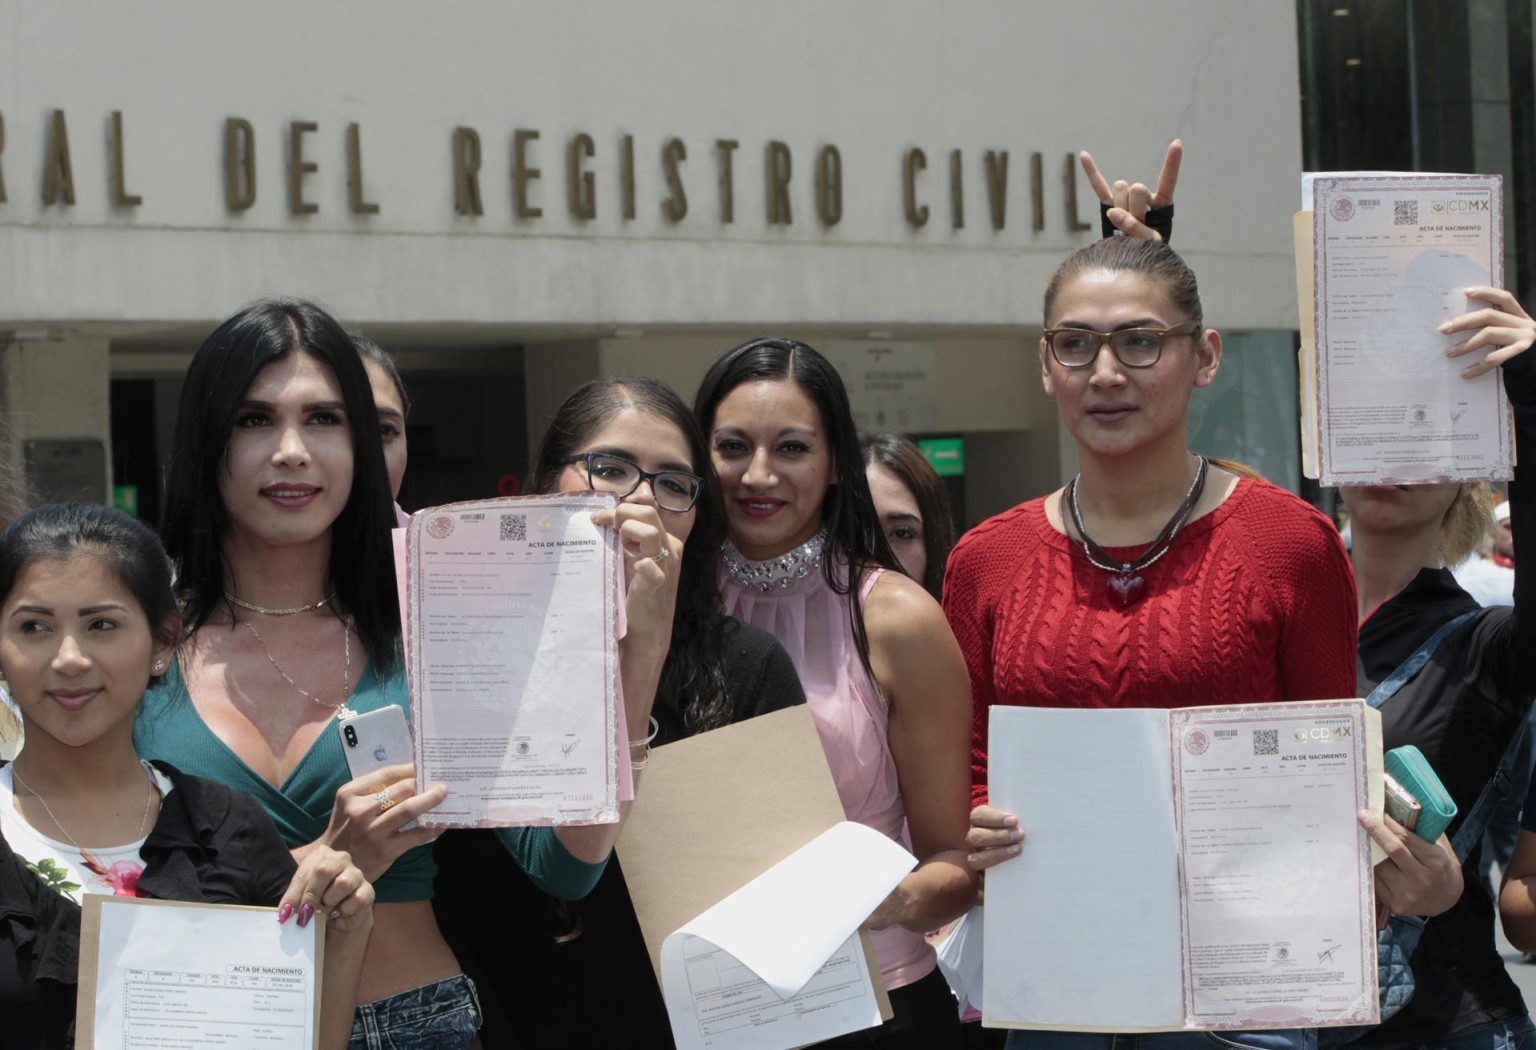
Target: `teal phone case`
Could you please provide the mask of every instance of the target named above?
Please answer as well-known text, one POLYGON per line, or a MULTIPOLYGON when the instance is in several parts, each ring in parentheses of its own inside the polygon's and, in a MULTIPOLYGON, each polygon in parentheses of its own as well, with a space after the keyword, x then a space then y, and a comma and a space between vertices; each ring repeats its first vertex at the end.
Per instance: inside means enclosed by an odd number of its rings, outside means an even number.
POLYGON ((1414 831, 1423 839, 1432 842, 1438 839, 1457 814, 1457 807, 1437 775, 1422 754, 1415 746, 1407 745, 1387 751, 1384 757, 1385 772, 1396 780, 1420 803, 1422 811, 1414 831))

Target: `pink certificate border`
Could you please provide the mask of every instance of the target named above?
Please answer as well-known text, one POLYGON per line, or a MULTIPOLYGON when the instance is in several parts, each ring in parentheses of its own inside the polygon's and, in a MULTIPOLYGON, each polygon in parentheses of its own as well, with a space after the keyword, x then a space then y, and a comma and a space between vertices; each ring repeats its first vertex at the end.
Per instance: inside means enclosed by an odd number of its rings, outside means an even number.
MULTIPOLYGON (((1180 845, 1179 868, 1179 899, 1186 1030, 1211 1031, 1325 1027, 1379 1023, 1379 995, 1377 977, 1374 882, 1368 834, 1361 826, 1356 828, 1360 857, 1358 930, 1364 978, 1370 983, 1360 990, 1359 1009, 1353 1014, 1321 1018, 1302 1013, 1282 1020, 1249 1018, 1231 1022, 1198 1024, 1188 1021, 1193 1012, 1193 977, 1187 947, 1189 943, 1188 912, 1182 845, 1182 769, 1184 752, 1179 739, 1187 726, 1255 719, 1256 708, 1263 708, 1269 721, 1314 721, 1333 712, 1352 718, 1357 740, 1365 741, 1365 701, 1357 699, 1325 703, 1270 703, 1177 709, 1169 711, 1169 734, 1175 822, 1180 845)), ((1367 756, 1356 748, 1356 810, 1368 809, 1367 756)))
MULTIPOLYGON (((1384 189, 1431 191, 1454 186, 1484 190, 1491 200, 1493 230, 1490 284, 1504 288, 1504 241, 1502 175, 1468 177, 1463 175, 1401 177, 1387 176, 1316 178, 1313 183, 1313 244, 1315 364, 1318 376, 1318 465, 1319 483, 1326 486, 1391 482, 1387 474, 1362 472, 1340 473, 1333 468, 1332 446, 1329 437, 1329 394, 1326 314, 1325 236, 1331 216, 1323 198, 1342 192, 1358 193, 1384 189)), ((1504 466, 1490 475, 1483 470, 1456 471, 1432 478, 1415 479, 1415 483, 1505 481, 1513 479, 1511 423, 1501 371, 1495 370, 1498 403, 1506 406, 1499 419, 1499 454, 1504 466)))
MULTIPOLYGON (((411 612, 421 591, 419 548, 419 536, 432 516, 443 513, 515 511, 539 507, 555 507, 566 513, 615 507, 617 502, 611 495, 596 493, 565 493, 465 501, 419 510, 412 515, 406 538, 406 606, 401 610, 403 635, 410 640, 407 649, 407 677, 411 698, 414 760, 419 771, 423 768, 421 708, 417 701, 421 648, 417 634, 420 626, 411 612)), ((475 822, 448 821, 426 812, 418 821, 424 826, 440 828, 484 828, 604 824, 618 821, 618 802, 623 800, 618 746, 606 748, 607 799, 595 802, 592 807, 576 816, 547 817, 510 823, 494 816, 475 822)), ((617 597, 617 574, 622 564, 617 531, 609 529, 609 542, 604 548, 605 570, 604 611, 606 622, 619 623, 615 608, 617 597)), ((605 720, 610 740, 618 740, 618 722, 621 691, 618 661, 618 638, 614 637, 605 645, 605 658, 609 664, 610 691, 605 720)))

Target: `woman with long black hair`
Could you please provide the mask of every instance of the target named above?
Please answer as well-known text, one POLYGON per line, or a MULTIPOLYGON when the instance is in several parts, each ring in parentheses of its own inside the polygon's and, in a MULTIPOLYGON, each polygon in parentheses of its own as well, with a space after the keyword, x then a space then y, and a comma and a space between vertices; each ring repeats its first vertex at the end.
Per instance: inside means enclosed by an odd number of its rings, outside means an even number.
MULTIPOLYGON (((226 321, 206 339, 187 370, 168 480, 163 538, 174 561, 189 637, 144 705, 135 732, 141 754, 172 759, 187 770, 249 792, 268 811, 302 867, 316 842, 347 851, 375 884, 378 905, 362 977, 354 1048, 468 1046, 481 1020, 475 992, 438 928, 431 906, 434 830, 402 826, 446 797, 443 786, 417 786, 409 764, 350 780, 332 720, 341 713, 409 703, 399 649, 400 625, 389 532, 394 520, 374 393, 355 345, 332 317, 309 301, 282 299, 257 302, 226 321)), ((560 896, 579 897, 596 882, 618 831, 617 824, 584 827, 502 829, 492 833, 541 887, 560 896)), ((631 611, 670 590, 665 537, 652 532, 627 547, 645 565, 629 593, 631 611)), ((620 653, 629 726, 645 725, 654 691, 647 663, 620 653)))
POLYGON ((728 530, 720 579, 725 612, 770 632, 786 648, 801 678, 846 815, 910 847, 920 862, 866 921, 896 1016, 886 1026, 834 1040, 832 1045, 929 1048, 957 1046, 961 1038, 957 1006, 922 935, 968 910, 976 894, 976 878, 965 863, 966 795, 965 754, 970 699, 963 660, 936 601, 899 569, 873 506, 853 416, 842 380, 823 355, 796 339, 765 338, 739 345, 716 362, 701 384, 695 404, 721 484, 728 530))

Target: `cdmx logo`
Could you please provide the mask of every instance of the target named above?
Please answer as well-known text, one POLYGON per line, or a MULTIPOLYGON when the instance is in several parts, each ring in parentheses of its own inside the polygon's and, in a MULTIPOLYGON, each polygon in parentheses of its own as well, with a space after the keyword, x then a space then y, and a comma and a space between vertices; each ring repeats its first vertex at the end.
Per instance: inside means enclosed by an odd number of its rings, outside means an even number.
POLYGON ((1436 214, 1443 214, 1449 212, 1490 212, 1490 201, 1484 200, 1449 199, 1451 200, 1436 200, 1431 202, 1431 211, 1436 214))
POLYGON ((1310 727, 1312 728, 1297 729, 1294 733, 1295 742, 1318 741, 1327 741, 1348 738, 1352 735, 1350 726, 1329 727, 1323 726, 1310 727))

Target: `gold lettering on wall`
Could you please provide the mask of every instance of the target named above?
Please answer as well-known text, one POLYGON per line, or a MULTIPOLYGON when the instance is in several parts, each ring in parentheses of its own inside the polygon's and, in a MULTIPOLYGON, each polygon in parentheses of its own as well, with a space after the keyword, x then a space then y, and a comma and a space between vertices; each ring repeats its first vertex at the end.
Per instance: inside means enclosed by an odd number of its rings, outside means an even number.
POLYGON ((995 231, 1005 230, 1007 200, 1009 156, 1008 151, 999 151, 987 150, 984 155, 984 163, 986 174, 990 214, 992 226, 995 231))
POLYGON ((662 204, 663 215, 672 223, 678 222, 687 215, 688 208, 687 199, 678 164, 687 157, 685 144, 679 139, 674 137, 667 140, 662 151, 664 173, 669 190, 669 196, 662 204))
POLYGON ((734 219, 733 152, 738 146, 738 141, 730 139, 718 139, 715 144, 720 163, 720 220, 722 224, 732 224, 734 219))
POLYGON ((120 207, 135 207, 142 204, 142 197, 127 192, 125 178, 124 139, 123 123, 121 111, 112 111, 110 119, 111 167, 111 189, 113 205, 120 207))
POLYGON ((349 195, 351 211, 356 214, 376 214, 380 212, 379 204, 367 202, 364 197, 363 168, 361 154, 360 125, 354 122, 348 125, 346 139, 349 195))
POLYGON ((964 228, 964 211, 962 169, 962 155, 959 149, 951 150, 950 159, 950 176, 952 227, 956 229, 964 228))
POLYGON ((792 171, 792 157, 790 147, 781 141, 770 141, 766 148, 767 220, 769 225, 781 224, 788 225, 793 224, 789 188, 792 171))
POLYGON ((818 216, 823 225, 830 227, 839 224, 843 210, 843 195, 842 168, 840 151, 835 145, 829 144, 821 149, 817 157, 816 188, 818 216))
POLYGON ((1032 227, 1035 232, 1043 231, 1045 227, 1045 215, 1043 181, 1043 155, 1035 150, 1030 155, 1031 174, 1030 178, 1032 209, 1032 227))
POLYGON ((452 140, 454 179, 454 196, 456 213, 465 216, 479 216, 484 213, 479 181, 479 174, 482 162, 481 140, 476 129, 466 126, 460 126, 454 129, 452 140))
POLYGON ((907 151, 903 159, 904 210, 907 222, 914 228, 919 228, 925 225, 929 216, 928 206, 918 204, 916 190, 916 177, 918 172, 926 169, 926 156, 921 148, 912 148, 907 151))
POLYGON ((255 139, 253 126, 247 120, 237 117, 230 117, 225 120, 224 151, 225 201, 228 210, 237 212, 249 209, 256 199, 255 139))
POLYGON ((628 222, 636 217, 635 204, 635 168, 633 135, 625 134, 621 141, 621 183, 622 217, 628 222))
MULTIPOLYGON (((7 199, 3 174, 3 168, 0 168, 0 204, 6 203, 7 199)), ((0 154, 3 154, 5 141, 4 130, 4 121, 3 114, 0 114, 0 154)))
POLYGON ((318 203, 304 200, 304 176, 318 171, 318 164, 303 159, 303 143, 305 135, 317 131, 318 123, 311 121, 294 121, 289 124, 289 175, 288 184, 290 212, 295 215, 317 214, 319 210, 318 203))
POLYGON ((596 216, 595 176, 591 171, 585 169, 584 160, 595 155, 595 142, 587 133, 577 133, 569 142, 567 153, 567 187, 568 207, 571 215, 578 220, 593 220, 596 216))
POLYGON ((1068 230, 1075 232, 1088 230, 1092 228, 1090 223, 1081 221, 1078 217, 1077 174, 1077 156, 1068 152, 1065 156, 1064 174, 1065 182, 1065 202, 1068 230))
POLYGON ((529 204, 528 199, 529 184, 539 178, 541 174, 540 170, 529 165, 527 155, 528 142, 539 140, 540 134, 537 130, 518 129, 514 132, 513 153, 513 180, 514 214, 519 219, 539 218, 542 214, 542 209, 529 204))
POLYGON ((75 202, 75 196, 65 114, 62 109, 53 110, 45 157, 45 175, 42 194, 43 205, 51 205, 62 200, 63 205, 72 206, 75 202))

